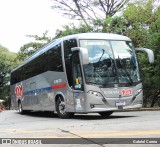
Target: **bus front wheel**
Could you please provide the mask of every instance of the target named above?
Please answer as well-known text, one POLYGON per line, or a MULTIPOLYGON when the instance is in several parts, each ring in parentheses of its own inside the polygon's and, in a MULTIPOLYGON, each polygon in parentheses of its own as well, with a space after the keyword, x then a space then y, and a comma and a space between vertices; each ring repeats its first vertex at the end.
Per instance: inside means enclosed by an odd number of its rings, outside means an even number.
POLYGON ((66 106, 64 101, 63 98, 59 97, 56 104, 56 109, 57 113, 60 118, 68 118, 74 114, 72 113, 66 112, 66 106))
POLYGON ((114 111, 109 111, 105 112, 99 112, 99 113, 101 116, 106 118, 107 117, 111 115, 114 111))

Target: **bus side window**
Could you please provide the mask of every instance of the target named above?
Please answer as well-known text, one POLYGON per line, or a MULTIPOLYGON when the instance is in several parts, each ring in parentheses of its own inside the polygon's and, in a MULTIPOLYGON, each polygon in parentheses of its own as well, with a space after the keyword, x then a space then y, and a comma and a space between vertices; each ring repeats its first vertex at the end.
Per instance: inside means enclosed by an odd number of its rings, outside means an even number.
POLYGON ((82 90, 83 92, 84 88, 82 77, 81 64, 80 65, 79 52, 77 51, 75 51, 72 56, 72 66, 73 80, 73 89, 78 90, 82 90))
POLYGON ((48 70, 51 71, 56 71, 63 72, 62 60, 61 45, 62 44, 59 44, 55 46, 49 50, 48 49, 47 56, 47 61, 48 63, 47 62, 48 68, 48 70))
POLYGON ((11 85, 15 84, 23 80, 23 74, 22 67, 20 67, 20 68, 13 72, 11 76, 11 85))

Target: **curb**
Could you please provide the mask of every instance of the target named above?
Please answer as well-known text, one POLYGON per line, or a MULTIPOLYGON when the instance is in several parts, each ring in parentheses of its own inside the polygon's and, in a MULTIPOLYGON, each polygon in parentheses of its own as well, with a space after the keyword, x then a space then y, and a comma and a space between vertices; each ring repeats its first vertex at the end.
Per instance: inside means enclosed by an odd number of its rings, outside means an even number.
POLYGON ((123 112, 136 111, 160 111, 160 107, 154 107, 152 108, 142 108, 128 109, 123 109, 125 110, 121 109, 123 110, 118 110, 118 112, 123 112))

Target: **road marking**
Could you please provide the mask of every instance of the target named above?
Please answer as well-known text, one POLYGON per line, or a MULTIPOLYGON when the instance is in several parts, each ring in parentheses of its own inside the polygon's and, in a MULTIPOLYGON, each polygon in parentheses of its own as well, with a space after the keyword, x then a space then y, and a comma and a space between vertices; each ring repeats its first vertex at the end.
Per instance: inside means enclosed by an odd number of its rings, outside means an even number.
POLYGON ((24 130, 10 129, 3 129, 5 130, 0 130, 0 133, 25 133, 23 134, 28 133, 50 133, 57 132, 57 130, 52 130, 54 131, 48 130, 24 130))
MULTIPOLYGON (((157 135, 155 136, 160 137, 160 130, 154 130, 136 131, 104 131, 92 130, 92 132, 89 130, 84 130, 83 133, 81 129, 81 132, 74 130, 73 132, 71 129, 70 133, 73 133, 79 136, 86 138, 94 138, 113 137, 123 137, 140 136, 144 137, 148 135, 152 136, 153 135, 157 135)), ((66 132, 64 132, 57 130, 25 130, 7 129, 3 129, 5 130, 0 130, 0 134, 3 133, 23 134, 30 134, 34 135, 33 138, 35 137, 38 138, 79 138, 79 137, 72 135, 66 132), (46 135, 47 136, 42 135, 41 137, 40 133, 45 133, 46 135), (56 133, 57 135, 58 136, 53 136, 53 133, 56 133), (51 133, 52 133, 52 135, 48 135, 51 133), (36 134, 33 134, 34 133, 36 134)))
MULTIPOLYGON (((97 134, 98 133, 94 134, 93 133, 91 134, 77 134, 77 135, 82 137, 85 138, 99 138, 114 137, 131 137, 136 136, 134 137, 139 136, 145 137, 146 135, 150 135, 151 138, 151 135, 156 135, 156 137, 160 137, 160 132, 160 131, 127 131, 125 132, 117 132, 106 134, 99 134, 101 133, 97 134), (158 134, 159 136, 157 136, 158 134)), ((54 136, 40 136, 42 137, 38 136, 40 137, 36 136, 39 138, 43 137, 46 138, 51 138, 53 137, 54 139, 54 136)), ((64 136, 62 137, 57 137, 60 138, 73 138, 73 136, 64 136)), ((80 137, 74 136, 74 138, 78 138, 80 137)))
POLYGON ((122 131, 124 132, 121 131, 119 132, 115 132, 111 133, 107 134, 109 133, 104 134, 100 133, 96 134, 98 133, 94 134, 93 133, 91 134, 80 134, 80 136, 85 137, 115 137, 126 136, 124 137, 129 136, 143 136, 143 137, 147 135, 159 135, 160 137, 160 131, 122 131))

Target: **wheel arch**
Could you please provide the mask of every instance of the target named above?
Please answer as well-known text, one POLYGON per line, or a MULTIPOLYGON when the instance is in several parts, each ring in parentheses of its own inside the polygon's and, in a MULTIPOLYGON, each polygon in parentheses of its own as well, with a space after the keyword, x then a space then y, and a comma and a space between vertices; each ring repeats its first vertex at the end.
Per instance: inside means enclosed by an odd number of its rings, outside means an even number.
POLYGON ((66 100, 64 94, 61 92, 57 92, 55 96, 55 106, 59 97, 61 97, 65 102, 66 100))

